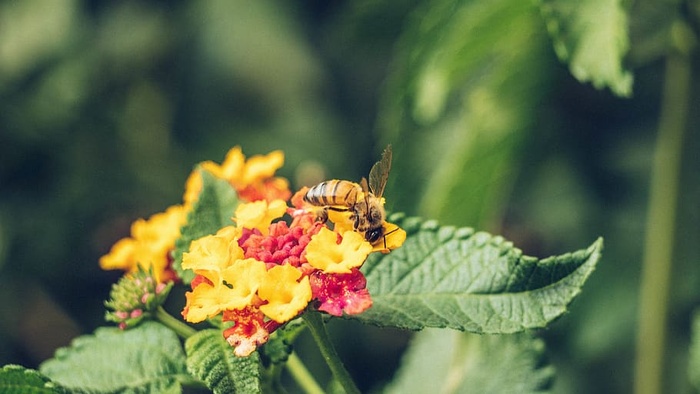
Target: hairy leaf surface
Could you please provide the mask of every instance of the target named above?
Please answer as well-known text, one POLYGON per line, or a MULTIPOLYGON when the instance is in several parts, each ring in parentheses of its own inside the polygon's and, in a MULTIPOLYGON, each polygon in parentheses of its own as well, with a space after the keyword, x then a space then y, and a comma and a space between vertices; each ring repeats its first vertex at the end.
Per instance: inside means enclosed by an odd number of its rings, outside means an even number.
POLYGON ((205 382, 207 386, 215 393, 256 393, 261 391, 259 379, 259 359, 257 351, 248 357, 243 358, 234 356, 232 348, 224 339, 220 330, 210 329, 199 332, 186 340, 185 349, 187 356, 187 369, 196 377, 205 382))
POLYGON ((180 381, 192 381, 186 370, 184 354, 177 336, 170 330, 158 323, 147 322, 135 328, 125 331, 116 328, 108 327, 98 328, 93 335, 82 336, 75 339, 70 347, 59 349, 54 358, 43 363, 40 367, 40 372, 63 386, 101 392, 151 392, 180 393, 180 381))
POLYGON ((442 227, 434 221, 424 222, 417 218, 401 219, 400 214, 389 218, 407 230, 408 236, 403 246, 387 255, 373 254, 363 267, 374 304, 370 309, 354 318, 369 323, 417 330, 429 327, 446 327, 476 333, 500 334, 517 332, 532 328, 543 327, 567 311, 567 306, 579 292, 600 258, 602 239, 597 240, 587 249, 539 260, 533 257, 525 256, 509 242, 500 237, 466 228, 442 227))
POLYGON ((5 365, 0 370, 0 392, 7 394, 22 394, 26 393, 41 394, 66 394, 72 392, 52 382, 45 376, 35 370, 25 368, 18 365, 5 365))

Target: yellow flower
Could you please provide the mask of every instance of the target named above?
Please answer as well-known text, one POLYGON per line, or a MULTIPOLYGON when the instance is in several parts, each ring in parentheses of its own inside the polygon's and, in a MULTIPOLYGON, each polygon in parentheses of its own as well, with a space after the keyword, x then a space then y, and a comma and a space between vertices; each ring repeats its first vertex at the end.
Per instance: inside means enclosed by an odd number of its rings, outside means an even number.
POLYGON ((258 293, 261 299, 268 301, 268 303, 260 306, 260 310, 271 319, 279 323, 283 323, 293 318, 306 307, 312 296, 311 289, 308 276, 304 276, 300 282, 296 282, 302 277, 302 272, 289 264, 274 266, 267 271, 267 275, 265 281, 259 286, 258 293))
POLYGON ((384 236, 374 243, 373 246, 372 252, 378 251, 383 253, 387 253, 402 246, 406 238, 406 232, 397 225, 386 221, 383 226, 384 230, 384 236))
POLYGON ((232 241, 232 240, 236 240, 240 237, 242 232, 240 228, 233 226, 227 226, 222 228, 217 231, 216 236, 220 236, 232 241))
POLYGON ((245 157, 240 146, 235 146, 228 151, 223 162, 219 165, 211 161, 202 162, 202 167, 214 175, 222 179, 225 179, 232 183, 235 180, 239 179, 245 164, 245 157))
POLYGON ((195 270, 195 272, 207 278, 210 282, 202 281, 190 292, 186 293, 187 303, 184 314, 185 319, 190 322, 199 322, 209 317, 213 317, 225 310, 237 310, 242 309, 250 305, 257 292, 258 288, 265 279, 267 271, 264 263, 254 259, 246 259, 242 260, 236 260, 233 264, 218 271, 201 271, 195 270))
POLYGON ((191 172, 186 181, 185 186, 185 191, 183 195, 183 199, 184 205, 188 207, 188 211, 192 206, 198 199, 203 186, 203 181, 199 170, 196 169, 191 172))
POLYGON ((360 267, 364 262, 369 254, 372 250, 372 245, 365 241, 362 235, 353 231, 345 231, 342 235, 342 240, 338 245, 336 233, 324 227, 317 234, 313 236, 306 248, 306 258, 310 265, 327 273, 350 273, 352 268, 360 267))
POLYGON ((131 238, 123 238, 115 243, 112 247, 110 253, 101 257, 99 261, 101 268, 105 270, 124 269, 122 270, 132 271, 132 265, 131 261, 138 243, 137 241, 131 238))
POLYGON ((241 204, 237 208, 235 214, 235 220, 238 228, 258 229, 263 235, 267 235, 272 220, 280 217, 286 212, 287 208, 285 201, 279 200, 274 200, 269 203, 264 200, 241 204))
POLYGON ((237 240, 240 234, 240 230, 232 226, 228 226, 219 230, 216 235, 209 235, 196 240, 191 243, 189 252, 184 253, 182 265, 183 269, 190 269, 207 280, 202 280, 194 286, 193 291, 186 294, 187 304, 184 315, 189 322, 197 322, 216 315, 224 310, 231 309, 240 309, 250 304, 266 272, 266 267, 264 263, 253 259, 244 259, 244 252, 238 244, 237 240))
POLYGON ((349 211, 342 211, 328 210, 328 219, 333 223, 334 227, 334 231, 341 234, 347 231, 354 231, 354 226, 353 222, 350 218, 353 212, 349 211))
MULTIPOLYGON (((397 225, 386 221, 383 225, 384 231, 384 236, 378 239, 372 246, 372 252, 378 252, 387 253, 401 246, 404 242, 406 238, 406 232, 397 225)), ((351 211, 338 211, 328 210, 328 219, 334 224, 334 231, 341 234, 347 231, 353 231, 354 229, 353 223, 350 219, 351 211)))
POLYGON ((186 208, 180 204, 168 208, 165 212, 154 214, 147 220, 139 219, 131 225, 131 237, 122 239, 115 244, 109 253, 100 259, 100 265, 104 270, 120 269, 130 272, 136 272, 140 264, 146 271, 152 268, 156 280, 162 281, 171 275, 165 272, 169 269, 170 259, 169 255, 180 235, 180 227, 186 223, 186 208))
MULTIPOLYGON (((235 260, 243 258, 244 252, 238 245, 237 240, 225 236, 217 235, 209 235, 192 241, 189 251, 183 254, 182 269, 192 269, 198 274, 203 271, 212 272, 221 272, 235 260)), ((211 278, 205 275, 209 279, 216 282, 219 278, 211 278)))

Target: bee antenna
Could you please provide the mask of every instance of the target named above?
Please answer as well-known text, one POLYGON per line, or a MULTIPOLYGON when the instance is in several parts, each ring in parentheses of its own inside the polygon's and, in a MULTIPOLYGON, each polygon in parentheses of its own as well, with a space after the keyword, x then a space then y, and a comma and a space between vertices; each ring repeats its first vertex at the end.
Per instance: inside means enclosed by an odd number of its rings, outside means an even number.
POLYGON ((395 232, 400 228, 398 227, 396 227, 396 228, 387 233, 386 233, 383 235, 384 249, 387 249, 386 239, 388 235, 389 235, 395 232))

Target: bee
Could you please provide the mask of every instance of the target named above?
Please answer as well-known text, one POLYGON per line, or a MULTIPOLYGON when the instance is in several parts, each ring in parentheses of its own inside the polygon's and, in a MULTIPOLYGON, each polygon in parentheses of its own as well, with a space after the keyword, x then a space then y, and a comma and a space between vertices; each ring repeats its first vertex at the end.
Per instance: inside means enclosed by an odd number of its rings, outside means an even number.
POLYGON ((325 221, 328 217, 328 210, 343 212, 350 212, 350 219, 353 223, 354 230, 362 234, 367 241, 374 245, 381 238, 386 236, 384 227, 386 215, 383 205, 382 197, 391 165, 392 155, 391 144, 384 151, 380 160, 374 164, 369 173, 369 182, 363 177, 359 184, 351 181, 334 179, 322 182, 310 188, 304 196, 304 202, 317 207, 323 207, 319 214, 319 220, 325 221))

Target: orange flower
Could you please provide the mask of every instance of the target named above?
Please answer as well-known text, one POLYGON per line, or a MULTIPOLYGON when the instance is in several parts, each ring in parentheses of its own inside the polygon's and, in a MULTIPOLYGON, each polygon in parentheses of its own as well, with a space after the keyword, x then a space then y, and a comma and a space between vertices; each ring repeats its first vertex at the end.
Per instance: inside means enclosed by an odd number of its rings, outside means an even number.
MULTIPOLYGON (((249 201, 282 199, 286 201, 291 195, 287 179, 274 177, 275 172, 284 164, 284 155, 282 151, 278 150, 265 155, 257 155, 250 157, 247 161, 239 145, 230 149, 221 165, 208 161, 202 163, 201 167, 217 177, 228 181, 236 190, 242 200, 249 201)), ((186 191, 183 197, 185 204, 192 204, 197 199, 202 186, 201 174, 196 170, 191 173, 186 183, 186 191)))

